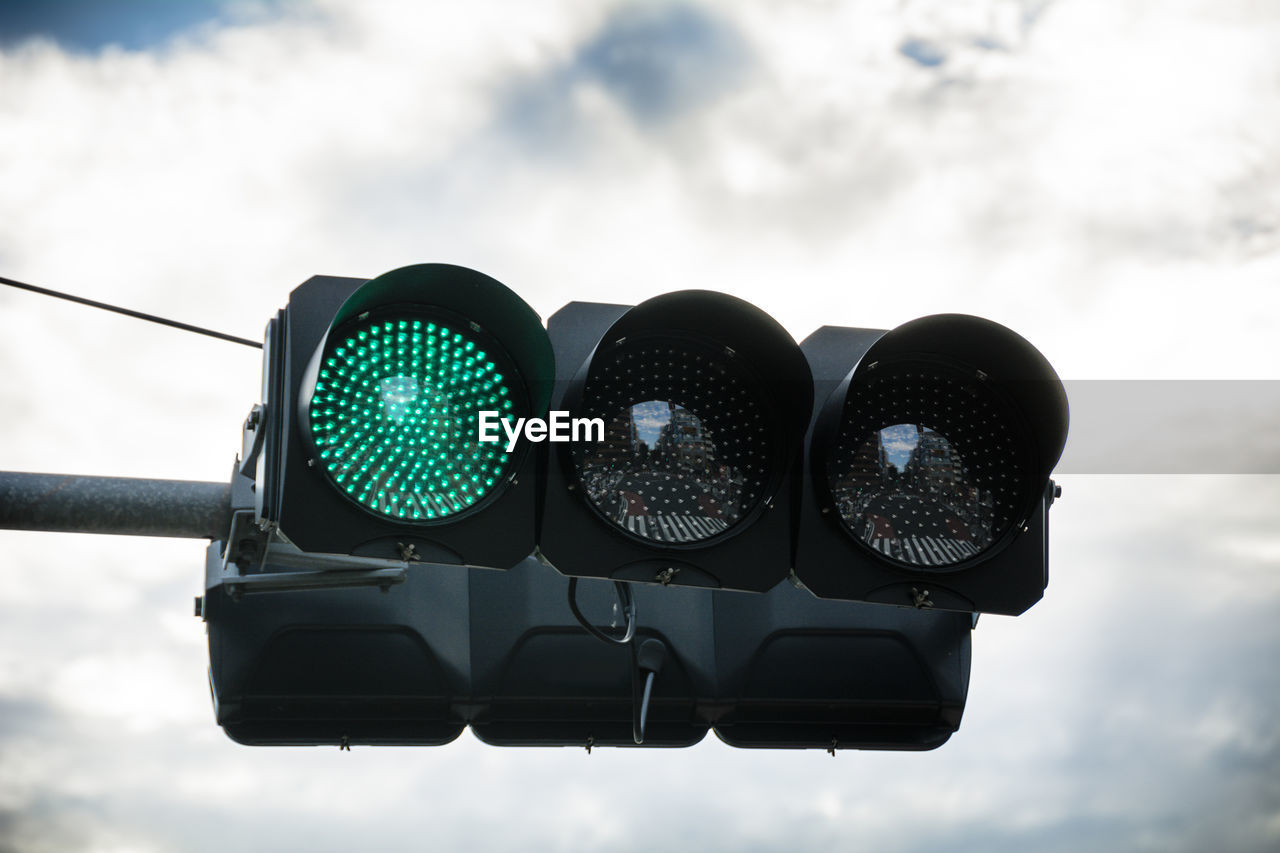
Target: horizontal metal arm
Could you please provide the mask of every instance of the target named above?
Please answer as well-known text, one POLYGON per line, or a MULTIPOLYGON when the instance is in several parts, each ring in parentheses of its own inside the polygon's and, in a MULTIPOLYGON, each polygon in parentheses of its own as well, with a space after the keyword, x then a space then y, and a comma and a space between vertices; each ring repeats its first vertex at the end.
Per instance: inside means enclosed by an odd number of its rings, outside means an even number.
POLYGON ((224 483, 10 472, 0 472, 0 529, 12 529, 205 539, 225 538, 231 525, 231 485, 224 483))

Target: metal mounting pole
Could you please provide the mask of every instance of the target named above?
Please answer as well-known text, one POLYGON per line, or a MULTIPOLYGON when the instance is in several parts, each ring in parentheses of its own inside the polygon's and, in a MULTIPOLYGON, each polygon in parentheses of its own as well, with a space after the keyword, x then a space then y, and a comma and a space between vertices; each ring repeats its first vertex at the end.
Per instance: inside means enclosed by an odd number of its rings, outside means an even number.
POLYGON ((10 472, 0 472, 0 529, 12 529, 205 539, 225 539, 230 526, 231 514, 231 485, 226 483, 10 472))

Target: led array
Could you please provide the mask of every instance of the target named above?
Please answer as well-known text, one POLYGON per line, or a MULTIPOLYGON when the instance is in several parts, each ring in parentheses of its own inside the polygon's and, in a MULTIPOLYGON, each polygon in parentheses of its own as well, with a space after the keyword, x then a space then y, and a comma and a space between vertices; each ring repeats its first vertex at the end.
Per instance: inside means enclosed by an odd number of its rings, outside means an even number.
POLYGON ((490 356, 473 338, 437 320, 420 317, 365 317, 332 333, 323 354, 310 407, 310 426, 322 467, 348 497, 377 514, 404 521, 429 521, 462 512, 490 492, 499 482, 509 461, 500 444, 478 442, 479 411, 490 410, 506 417, 514 410, 511 387, 490 356))
POLYGON ((767 406, 760 389, 723 350, 687 341, 643 340, 621 344, 591 372, 584 389, 581 414, 605 419, 605 442, 576 444, 572 451, 578 477, 589 500, 601 514, 626 531, 647 540, 678 543, 702 541, 721 534, 740 521, 763 497, 772 469, 775 440, 769 426, 767 406))
POLYGON ((827 464, 828 481, 841 519, 852 535, 885 557, 919 568, 945 568, 967 561, 993 546, 1012 525, 1028 473, 1011 410, 993 388, 975 374, 940 365, 908 363, 868 370, 851 385, 833 452, 827 464))

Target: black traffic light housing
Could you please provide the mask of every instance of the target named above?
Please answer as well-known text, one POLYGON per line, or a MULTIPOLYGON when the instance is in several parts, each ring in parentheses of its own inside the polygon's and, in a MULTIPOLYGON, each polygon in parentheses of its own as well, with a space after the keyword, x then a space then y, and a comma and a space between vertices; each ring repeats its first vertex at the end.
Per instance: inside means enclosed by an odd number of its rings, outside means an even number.
MULTIPOLYGON (((733 747, 932 750, 960 725, 969 685, 972 611, 1019 614, 1042 595, 1047 578, 1047 512, 1067 421, 1065 394, 1050 366, 1026 341, 995 323, 961 315, 927 317, 887 331, 823 327, 798 346, 774 320, 738 298, 702 291, 672 293, 631 306, 574 302, 555 314, 545 331, 526 304, 494 280, 462 267, 420 264, 372 280, 315 277, 297 289, 267 330, 263 401, 246 423, 244 459, 233 479, 232 545, 210 545, 200 613, 208 623, 211 683, 218 722, 233 739, 246 744, 444 744, 467 728, 495 745, 688 746, 712 732, 733 747), (485 369, 515 378, 510 416, 600 418, 603 435, 540 446, 519 442, 500 485, 460 512, 416 522, 387 517, 339 490, 342 481, 316 464, 327 446, 307 419, 324 412, 326 341, 365 323, 407 308, 412 316, 444 318, 495 355, 485 369), (630 643, 604 642, 616 588, 630 643), (925 499, 971 505, 948 514, 926 506, 925 499)), ((409 392, 396 387, 379 399, 391 412, 409 392)))
MULTIPOLYGON (((207 624, 210 686, 216 720, 230 738, 245 745, 440 745, 456 739, 467 726, 455 699, 466 694, 469 671, 468 626, 466 620, 469 568, 436 564, 386 579, 386 585, 344 586, 340 581, 305 589, 296 585, 260 592, 255 580, 297 579, 300 574, 273 563, 278 552, 269 552, 261 573, 244 575, 227 563, 222 542, 214 541, 206 551, 205 593, 198 601, 197 612, 207 624)), ((314 580, 333 581, 322 569, 303 573, 314 580)))
POLYGON ((1047 582, 1047 511, 1056 493, 1049 477, 1065 445, 1069 410, 1062 384, 1044 357, 1024 339, 997 323, 966 315, 949 314, 918 318, 891 331, 822 327, 801 344, 815 375, 816 399, 807 444, 794 568, 799 580, 820 597, 1013 615, 1021 613, 1041 598, 1047 582))
POLYGON ((404 519, 373 511, 344 493, 326 467, 308 415, 330 338, 374 317, 409 317, 450 324, 470 341, 479 341, 492 360, 491 369, 506 374, 513 403, 511 417, 543 417, 547 410, 553 373, 551 346, 540 320, 527 304, 501 283, 472 269, 444 264, 423 264, 395 270, 370 280, 314 276, 291 293, 289 304, 267 328, 265 364, 265 435, 258 463, 259 518, 275 525, 286 538, 303 551, 396 559, 419 559, 438 563, 510 568, 534 550, 537 457, 522 441, 507 460, 499 482, 471 506, 440 518, 404 519))
POLYGON ((793 494, 813 384, 804 357, 788 333, 768 315, 738 298, 707 291, 681 291, 652 298, 634 307, 573 302, 552 316, 548 324, 558 368, 552 410, 566 410, 572 418, 600 418, 605 440, 558 443, 549 448, 539 539, 541 554, 564 575, 642 582, 762 591, 773 587, 789 571, 793 494))
MULTIPOLYGON (((470 588, 471 672, 470 726, 481 741, 497 746, 634 746, 640 736, 647 747, 685 747, 703 740, 711 725, 700 711, 715 689, 711 599, 707 590, 649 587, 632 588, 638 621, 630 643, 603 642, 583 629, 568 603, 570 580, 533 558, 506 572, 472 571, 470 588), (648 692, 644 682, 648 672, 655 673, 648 692)), ((592 579, 575 584, 575 605, 585 618, 612 632, 609 622, 625 622, 611 583, 592 579)))
MULTIPOLYGON (((582 629, 566 600, 569 580, 532 558, 502 572, 448 565, 411 565, 403 582, 382 591, 372 587, 228 593, 219 542, 209 547, 201 614, 208 624, 211 686, 216 719, 230 738, 245 745, 441 745, 456 739, 468 725, 486 743, 503 746, 634 746, 638 727, 645 747, 685 747, 701 741, 710 730, 732 747, 921 750, 939 747, 958 728, 966 701, 970 667, 970 615, 821 600, 785 580, 766 594, 637 584, 633 591, 639 623, 632 644, 605 644, 582 629)), ((584 580, 577 603, 587 617, 608 631, 612 583, 584 580)))
POLYGON ((906 750, 930 750, 942 745, 959 727, 966 702, 970 676, 973 617, 967 613, 912 610, 858 602, 820 600, 786 580, 764 595, 714 590, 715 671, 725 700, 714 730, 721 740, 735 747, 906 750))

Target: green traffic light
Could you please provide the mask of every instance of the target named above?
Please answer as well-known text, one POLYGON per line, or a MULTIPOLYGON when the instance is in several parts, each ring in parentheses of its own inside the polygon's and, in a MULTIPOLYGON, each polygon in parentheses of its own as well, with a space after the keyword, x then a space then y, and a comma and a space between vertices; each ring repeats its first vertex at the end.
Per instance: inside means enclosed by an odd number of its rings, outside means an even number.
POLYGON ((512 390, 492 359, 472 336, 430 317, 385 315, 365 316, 334 331, 325 347, 308 413, 321 466, 346 496, 376 514, 406 522, 429 522, 462 512, 482 499, 500 481, 509 460, 500 443, 479 442, 479 413, 485 409, 506 416, 513 410, 512 390))

